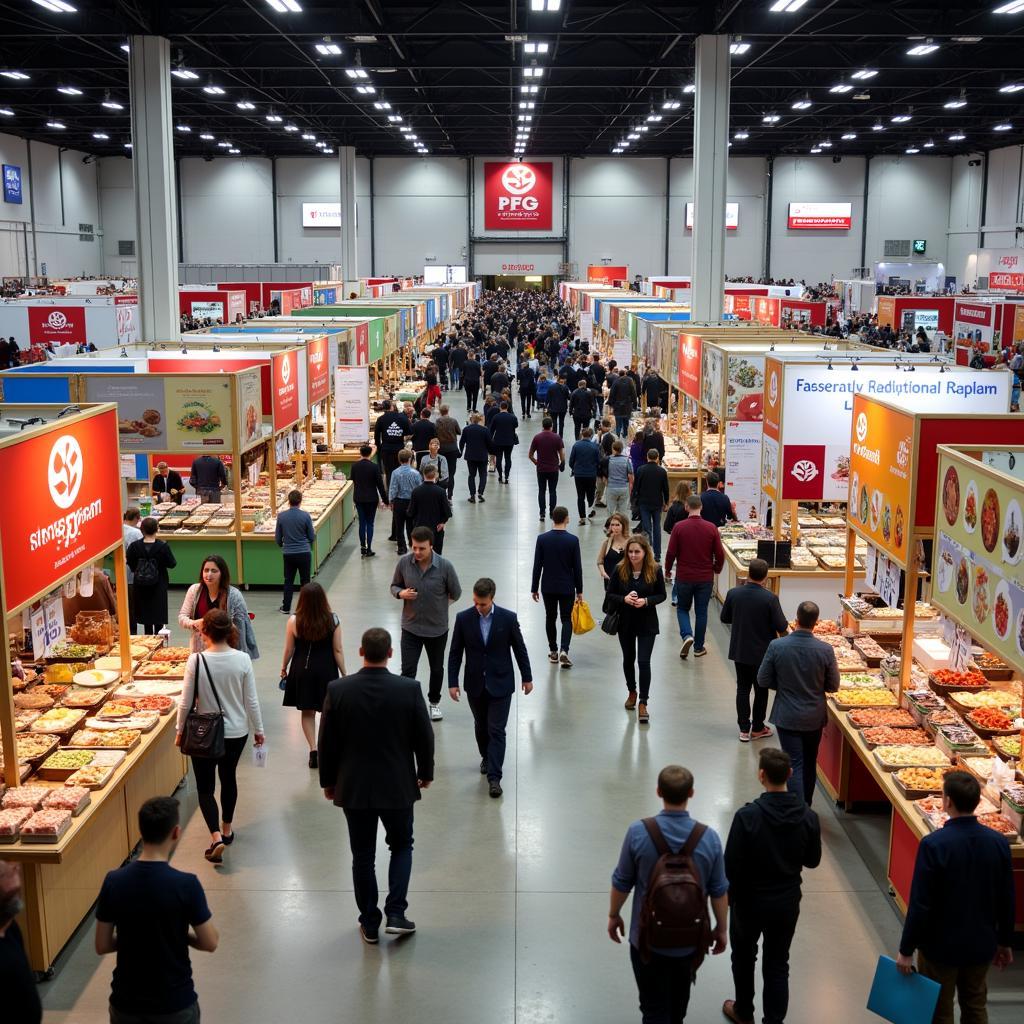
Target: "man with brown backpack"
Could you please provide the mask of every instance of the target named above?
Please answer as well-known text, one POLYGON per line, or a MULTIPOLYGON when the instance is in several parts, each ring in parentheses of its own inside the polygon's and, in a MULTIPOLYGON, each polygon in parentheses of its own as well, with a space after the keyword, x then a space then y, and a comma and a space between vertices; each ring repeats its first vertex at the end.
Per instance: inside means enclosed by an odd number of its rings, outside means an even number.
POLYGON ((708 950, 717 955, 726 949, 728 898, 722 843, 718 833, 691 818, 686 806, 693 793, 693 774, 680 765, 668 765, 658 774, 657 795, 663 800, 663 809, 654 817, 633 822, 626 833, 618 863, 612 875, 608 929, 609 937, 618 944, 626 930, 620 913, 632 890, 633 900, 629 933, 630 953, 644 1024, 683 1024, 692 984, 708 950), (709 897, 715 920, 712 927, 709 897))

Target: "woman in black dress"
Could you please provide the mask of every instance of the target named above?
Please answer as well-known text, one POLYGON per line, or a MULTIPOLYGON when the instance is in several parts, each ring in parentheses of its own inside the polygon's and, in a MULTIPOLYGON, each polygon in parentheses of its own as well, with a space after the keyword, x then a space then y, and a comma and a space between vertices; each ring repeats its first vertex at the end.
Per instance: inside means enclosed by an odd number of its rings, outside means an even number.
POLYGON ((317 582, 309 582, 301 588, 295 613, 288 619, 281 673, 284 689, 283 706, 299 708, 301 715, 301 725, 310 751, 308 764, 311 769, 318 768, 317 739, 315 716, 323 707, 329 682, 345 675, 341 625, 337 615, 332 612, 323 588, 317 582))
POLYGON ((145 517, 140 525, 143 539, 134 541, 129 547, 126 554, 127 563, 134 576, 133 587, 135 610, 135 619, 144 634, 156 635, 168 621, 168 569, 176 567, 175 556, 167 543, 157 538, 158 522, 154 517, 145 517))
POLYGON ((647 723, 649 719, 647 707, 651 680, 651 657, 655 640, 659 632, 657 605, 666 600, 666 587, 662 570, 655 561, 649 540, 642 534, 635 534, 627 540, 625 556, 610 576, 606 597, 609 607, 620 611, 620 621, 617 633, 623 657, 623 669, 628 691, 625 709, 638 709, 638 722, 647 723), (637 703, 637 662, 639 666, 639 707, 637 703))

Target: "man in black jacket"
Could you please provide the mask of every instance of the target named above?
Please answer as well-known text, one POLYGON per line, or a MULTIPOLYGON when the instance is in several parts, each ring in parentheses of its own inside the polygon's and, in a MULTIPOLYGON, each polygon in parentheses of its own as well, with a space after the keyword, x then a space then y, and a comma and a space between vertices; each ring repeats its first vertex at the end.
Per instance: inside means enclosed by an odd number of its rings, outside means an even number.
POLYGON ((453 388, 462 388, 462 371, 466 361, 467 355, 467 351, 464 344, 460 343, 453 346, 449 359, 451 374, 451 383, 453 388))
POLYGON ((748 581, 729 590, 723 603, 719 621, 731 626, 728 658, 734 662, 736 677, 736 708, 740 742, 772 737, 772 729, 765 724, 769 691, 757 686, 757 674, 769 644, 788 631, 788 624, 778 597, 766 587, 769 565, 764 559, 753 559, 748 565, 748 581), (754 691, 753 713, 750 698, 751 687, 754 691))
POLYGON ((485 502, 484 491, 486 486, 487 466, 490 455, 490 435, 488 429, 483 424, 481 414, 475 412, 470 415, 470 423, 462 430, 459 449, 467 465, 470 502, 485 502))
POLYGON ((658 462, 658 452, 652 448, 647 453, 647 462, 638 469, 634 479, 633 498, 639 509, 642 529, 648 536, 652 545, 656 561, 661 562, 661 516, 670 499, 668 473, 658 462))
POLYGON ((404 445, 405 439, 410 433, 411 425, 404 413, 394 411, 391 400, 383 400, 382 405, 383 411, 376 421, 374 428, 374 442, 380 454, 381 463, 387 482, 390 483, 390 475, 397 466, 397 455, 404 445))
POLYGON ((637 391, 633 382, 626 374, 616 375, 609 385, 608 402, 615 417, 615 431, 618 436, 623 438, 628 437, 629 419, 637 405, 637 391))
POLYGON ((452 515, 452 509, 445 490, 437 481, 437 467, 428 464, 423 471, 424 482, 412 491, 407 512, 407 518, 412 524, 414 529, 418 526, 426 526, 434 532, 434 550, 440 555, 443 549, 445 525, 452 515))
POLYGON ((547 412, 552 421, 554 431, 560 438, 564 428, 564 424, 569 402, 569 392, 564 382, 562 375, 550 382, 547 395, 547 412))
MULTIPOLYGON (((370 445, 364 444, 359 449, 360 459, 351 466, 350 476, 353 486, 353 498, 358 518, 358 530, 362 557, 372 557, 376 554, 372 549, 375 519, 379 501, 388 505, 388 491, 379 465, 371 460, 373 450, 370 445)), ((290 607, 290 591, 287 596, 290 607)))
POLYGON ((345 811, 353 859, 353 881, 363 941, 376 945, 382 916, 377 904, 378 890, 374 865, 378 819, 384 826, 391 855, 388 896, 384 908, 387 934, 404 935, 415 932, 415 924, 405 917, 412 860, 414 804, 434 778, 434 735, 418 681, 390 673, 387 666, 393 653, 391 635, 385 629, 371 628, 361 638, 362 670, 330 683, 321 720, 318 743, 320 783, 326 798, 345 811))
POLYGON ((570 414, 573 420, 575 440, 579 440, 583 429, 589 426, 595 412, 594 396, 588 388, 585 375, 580 375, 577 379, 575 390, 571 391, 569 407, 570 414))
POLYGON ((504 363, 499 363, 497 371, 490 376, 489 383, 490 391, 499 397, 503 391, 507 389, 511 389, 511 380, 508 374, 504 363))
POLYGON ((466 391, 467 411, 477 411, 482 372, 481 367, 474 354, 470 352, 462 368, 462 377, 464 390, 466 391))
POLYGON ((518 444, 518 420, 510 410, 508 400, 501 400, 499 407, 499 411, 492 419, 490 425, 490 441, 491 449, 494 454, 497 473, 499 483, 508 484, 512 461, 511 456, 513 447, 518 444))
POLYGON ((786 792, 792 766, 788 754, 777 748, 764 748, 759 755, 758 777, 765 791, 756 801, 744 805, 735 815, 725 849, 725 868, 729 883, 730 916, 729 920, 735 1000, 726 1000, 722 1008, 724 1016, 737 1024, 754 1024, 754 978, 758 939, 762 939, 763 1024, 783 1024, 788 1006, 789 951, 799 915, 802 867, 815 868, 821 861, 821 841, 819 820, 798 794, 786 792))

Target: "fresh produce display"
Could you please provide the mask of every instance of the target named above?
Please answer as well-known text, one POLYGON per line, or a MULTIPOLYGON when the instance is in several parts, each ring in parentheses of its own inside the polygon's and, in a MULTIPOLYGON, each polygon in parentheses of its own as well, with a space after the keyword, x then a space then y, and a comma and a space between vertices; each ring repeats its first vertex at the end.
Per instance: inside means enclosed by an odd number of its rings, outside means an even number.
POLYGON ((989 681, 979 672, 974 671, 960 672, 944 669, 939 669, 930 674, 933 680, 943 686, 960 689, 977 687, 983 689, 989 687, 989 681))
POLYGON ((35 810, 42 806, 42 801, 50 791, 49 787, 28 785, 16 788, 8 789, 3 796, 2 805, 4 809, 26 807, 35 810))
POLYGON ((898 703, 895 695, 885 688, 872 689, 862 688, 855 688, 851 689, 842 689, 836 693, 828 695, 845 706, 853 707, 857 706, 868 707, 896 707, 898 703))
POLYGON ((1010 731, 1013 727, 1013 721, 1005 712, 997 708, 983 708, 971 712, 967 717, 968 722, 985 730, 1000 731, 1010 731))
POLYGON ((1019 759, 1021 755, 1021 743, 1019 734, 1010 736, 997 736, 992 741, 993 745, 1002 753, 1010 758, 1019 759))
POLYGON ((863 709, 847 712, 850 722, 857 728, 866 728, 880 726, 884 726, 896 728, 907 728, 915 726, 916 722, 909 712, 901 708, 893 708, 889 709, 863 709))
POLYGON ((905 767, 895 773, 895 776, 908 791, 942 792, 945 774, 949 769, 943 770, 939 768, 919 767, 905 767))
POLYGON ((949 758, 940 751, 933 747, 922 747, 898 744, 894 745, 876 747, 875 753, 880 762, 885 765, 904 766, 946 766, 950 764, 949 758))
POLYGON ((921 728, 898 728, 887 726, 876 726, 864 730, 862 735, 866 743, 879 746, 890 745, 902 745, 929 746, 932 742, 931 737, 921 728))

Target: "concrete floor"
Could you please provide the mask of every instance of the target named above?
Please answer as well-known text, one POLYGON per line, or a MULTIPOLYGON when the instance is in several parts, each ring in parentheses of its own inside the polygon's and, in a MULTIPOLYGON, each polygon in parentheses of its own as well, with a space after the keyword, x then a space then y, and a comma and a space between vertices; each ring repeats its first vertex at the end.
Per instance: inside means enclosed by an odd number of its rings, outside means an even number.
MULTIPOLYGON (((726 835, 735 808, 757 795, 756 746, 737 743, 725 627, 713 624, 707 659, 680 663, 674 613, 664 605, 647 728, 624 710, 618 643, 597 630, 572 642, 573 670, 562 670, 547 663, 542 607, 529 600, 531 561, 538 528, 535 478, 524 451, 540 419, 524 422, 510 487, 499 487, 491 475, 485 504, 469 505, 462 466, 445 553, 458 568, 467 607, 471 584, 481 574, 497 580, 499 604, 517 609, 531 651, 536 689, 513 704, 502 801, 491 800, 478 772, 469 708, 444 699, 445 721, 436 725, 437 780, 416 809, 416 844, 409 913, 420 929, 415 937, 367 948, 357 934, 344 815, 325 801, 307 762, 297 711, 281 708, 277 680, 284 625, 277 592, 248 592, 263 655, 257 670, 270 754, 265 770, 243 758, 236 841, 219 870, 202 860, 208 837, 195 805, 193 786, 180 791, 188 820, 174 866, 199 874, 222 938, 216 955, 192 954, 203 1018, 221 1022, 358 1019, 369 1023, 398 1021, 501 1024, 614 1024, 640 1019, 626 947, 612 945, 605 933, 609 879, 628 823, 657 809, 655 778, 662 765, 681 761, 696 774, 692 813, 726 835)), ((819 1024, 825 1011, 846 1024, 878 1020, 864 1008, 877 956, 896 952, 901 923, 876 875, 884 861, 885 823, 872 818, 845 825, 820 790, 815 804, 823 825, 823 865, 805 874, 803 908, 792 956, 790 1024, 819 1024)), ((342 619, 348 667, 358 667, 358 637, 369 626, 387 626, 398 640, 400 608, 387 589, 395 561, 386 516, 378 516, 377 559, 361 561, 353 528, 319 575, 342 619)), ((48 1024, 105 1023, 112 959, 95 957, 90 920, 68 946, 43 994, 48 1024)), ((698 1022, 721 1020, 720 1005, 732 993, 728 954, 705 961, 687 1019, 698 1022)), ((992 981, 991 1024, 1019 1023, 1024 1005, 1024 971, 1019 964, 992 981)), ((602 592, 594 563, 602 535, 599 525, 581 527, 587 595, 596 612, 602 592)), ((558 494, 576 522, 574 486, 566 473, 558 494)), ((387 862, 382 838, 378 866, 387 862)))

